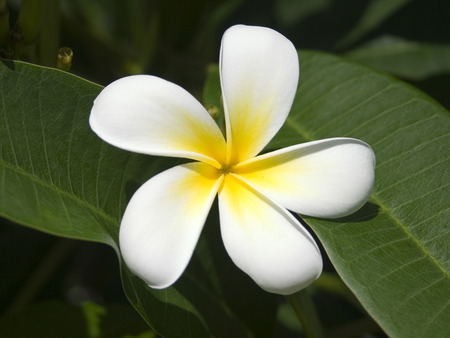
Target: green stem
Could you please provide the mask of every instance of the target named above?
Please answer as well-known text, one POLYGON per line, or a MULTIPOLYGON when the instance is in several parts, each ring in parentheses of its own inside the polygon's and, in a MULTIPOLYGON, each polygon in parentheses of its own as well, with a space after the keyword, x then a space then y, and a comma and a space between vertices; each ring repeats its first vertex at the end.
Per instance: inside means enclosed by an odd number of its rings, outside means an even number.
POLYGON ((315 306, 311 298, 306 289, 304 289, 296 293, 287 297, 296 314, 302 325, 303 331, 307 338, 323 338, 323 333, 322 329, 317 313, 315 306))
POLYGON ((40 33, 38 40, 39 46, 39 64, 52 67, 58 66, 58 59, 60 56, 59 52, 60 44, 60 23, 59 0, 46 0, 43 9, 43 18, 41 26, 40 33))
POLYGON ((9 19, 9 13, 8 8, 6 2, 6 0, 0 0, 0 47, 5 47, 8 41, 10 32, 9 19))
POLYGON ((24 44, 29 44, 35 41, 39 33, 40 29, 41 22, 42 12, 44 1, 40 0, 22 0, 22 4, 20 10, 19 16, 18 23, 23 33, 24 44))
POLYGON ((323 272, 319 278, 314 284, 315 286, 328 292, 342 297, 345 299, 361 311, 364 312, 364 310, 359 302, 355 296, 347 286, 337 274, 331 273, 323 272))

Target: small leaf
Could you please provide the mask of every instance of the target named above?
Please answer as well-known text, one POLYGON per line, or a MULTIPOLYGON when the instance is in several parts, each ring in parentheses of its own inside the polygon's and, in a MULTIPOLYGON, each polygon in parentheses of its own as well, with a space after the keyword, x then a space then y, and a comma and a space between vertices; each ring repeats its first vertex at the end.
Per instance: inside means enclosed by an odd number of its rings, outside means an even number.
POLYGON ((86 320, 88 336, 91 338, 98 338, 101 334, 101 322, 102 318, 106 313, 105 308, 95 303, 89 302, 85 302, 82 306, 83 313, 86 320))
POLYGON ((290 27, 308 17, 312 15, 322 11, 328 8, 332 3, 330 0, 303 1, 301 0, 275 0, 275 16, 278 21, 279 22, 286 27, 290 27))
POLYGON ((219 68, 217 64, 210 64, 207 68, 207 76, 204 84, 202 96, 202 101, 208 111, 213 111, 217 112, 217 116, 212 116, 217 122, 220 127, 224 130, 224 115, 222 97, 221 93, 220 80, 219 68))
POLYGON ((92 332, 86 317, 86 310, 81 306, 73 306, 60 301, 44 301, 32 304, 28 306, 18 313, 10 313, 0 318, 0 337, 25 337, 29 338, 52 337, 72 337, 76 338, 81 337, 120 337, 125 334, 136 334, 145 330, 145 323, 129 305, 108 305, 100 307, 99 305, 91 303, 92 306, 102 309, 103 313, 96 325, 95 332, 92 332))
POLYGON ((421 80, 434 75, 445 74, 450 74, 450 45, 440 44, 432 44, 409 41, 396 37, 388 36, 384 36, 345 54, 349 58, 353 60, 406 79, 413 80, 421 80))
POLYGON ((398 10, 412 0, 372 0, 368 5, 365 11, 359 21, 353 29, 336 44, 341 47, 349 45, 355 42, 367 33, 374 29, 398 10))

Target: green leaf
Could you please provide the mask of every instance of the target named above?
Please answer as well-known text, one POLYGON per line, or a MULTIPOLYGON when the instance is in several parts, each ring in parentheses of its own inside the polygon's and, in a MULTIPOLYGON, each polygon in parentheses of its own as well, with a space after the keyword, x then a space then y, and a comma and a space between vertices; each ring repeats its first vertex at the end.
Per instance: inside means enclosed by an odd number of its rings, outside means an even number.
POLYGON ((351 44, 355 42, 367 33, 374 29, 398 10, 412 0, 372 0, 368 5, 362 16, 354 28, 345 36, 339 41, 337 45, 343 47, 351 44))
POLYGON ((432 44, 409 41, 397 37, 387 36, 376 39, 365 45, 346 53, 345 56, 353 60, 406 79, 415 80, 421 80, 434 75, 445 74, 450 73, 450 45, 440 44, 432 44))
POLYGON ((89 337, 95 338, 100 336, 101 332, 101 322, 102 318, 106 313, 105 308, 95 303, 91 302, 85 302, 82 306, 83 311, 87 326, 87 332, 89 337))
MULTIPOLYGON (((290 117, 269 147, 276 148, 311 140, 337 136, 357 137, 371 144, 377 155, 376 186, 370 202, 353 216, 335 221, 306 219, 319 237, 339 273, 368 311, 389 335, 397 337, 446 337, 450 331, 448 298, 450 261, 447 250, 450 232, 448 227, 449 163, 449 113, 431 99, 410 86, 364 67, 322 53, 304 52, 301 56, 302 73, 299 90, 290 117)), ((89 129, 87 121, 92 100, 102 88, 64 72, 18 63, 0 63, 0 214, 17 222, 59 235, 108 243, 117 250, 117 228, 126 202, 136 188, 155 173, 173 165, 173 160, 131 154, 111 147, 99 140, 89 129)), ((122 265, 122 276, 125 290, 131 302, 151 325, 163 335, 200 337, 211 336, 272 336, 277 297, 262 291, 231 263, 224 250, 217 227, 217 209, 215 205, 191 263, 183 277, 173 287, 160 291, 150 289, 122 265)))
POLYGON ((291 27, 295 24, 310 16, 329 8, 332 3, 331 0, 318 0, 314 1, 302 0, 275 0, 275 17, 279 23, 286 27, 291 27))
POLYGON ((447 250, 450 239, 450 210, 448 200, 450 193, 450 123, 449 112, 424 94, 412 87, 390 77, 333 56, 312 52, 300 52, 302 71, 299 88, 290 116, 280 132, 270 145, 271 149, 282 147, 305 141, 340 136, 354 137, 364 140, 372 146, 377 157, 376 184, 370 201, 358 212, 344 219, 332 221, 310 218, 306 219, 319 237, 336 269, 367 310, 391 337, 448 337, 450 333, 450 305, 448 296, 450 288, 450 257, 447 250))
MULTIPOLYGON (((102 87, 67 73, 56 70, 18 62, 0 61, 0 198, 0 215, 21 224, 56 235, 106 243, 115 249, 118 254, 118 228, 126 203, 137 188, 155 174, 180 162, 178 160, 133 154, 110 146, 98 138, 89 128, 88 120, 93 101, 102 87)), ((222 335, 240 337, 251 335, 260 337, 269 336, 273 330, 276 316, 276 297, 262 291, 243 273, 233 265, 224 250, 217 227, 218 219, 217 213, 212 213, 209 226, 205 229, 193 259, 185 274, 173 287, 163 290, 153 290, 148 287, 122 264, 122 278, 125 292, 132 303, 148 323, 163 336, 204 337, 222 335), (253 306, 260 307, 254 312, 253 306)))
POLYGON ((225 124, 223 106, 220 83, 220 79, 219 68, 217 64, 210 64, 207 68, 207 76, 204 84, 202 96, 202 102, 206 108, 214 118, 219 126, 224 130, 225 124))

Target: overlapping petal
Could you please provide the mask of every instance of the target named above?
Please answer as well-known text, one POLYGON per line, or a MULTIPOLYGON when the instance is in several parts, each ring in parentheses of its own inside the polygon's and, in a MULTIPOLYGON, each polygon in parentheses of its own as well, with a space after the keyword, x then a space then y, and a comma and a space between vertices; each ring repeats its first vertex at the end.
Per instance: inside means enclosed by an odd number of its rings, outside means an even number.
POLYGON ((220 168, 218 161, 224 160, 226 146, 224 138, 216 123, 201 104, 190 94, 185 90, 177 85, 157 77, 146 75, 137 75, 120 79, 107 86, 96 99, 90 115, 90 124, 92 129, 104 140, 113 145, 130 151, 154 155, 181 157, 203 161, 220 168))
POLYGON ((222 237, 227 251, 236 265, 245 272, 259 285, 267 291, 280 294, 291 294, 305 287, 315 280, 321 274, 322 264, 320 252, 311 236, 291 214, 265 196, 259 191, 241 180, 233 174, 229 174, 224 178, 224 182, 219 194, 220 221, 222 237))
POLYGON ((234 171, 263 191, 280 204, 290 210, 303 214, 317 217, 332 218, 342 217, 352 213, 360 208, 368 199, 373 186, 374 176, 375 156, 370 146, 359 140, 348 138, 331 138, 297 145, 262 155, 238 166, 234 171))
POLYGON ((299 75, 298 55, 292 43, 279 33, 268 28, 238 25, 232 27, 225 32, 222 41, 220 60, 221 83, 226 117, 227 139, 232 164, 246 160, 254 156, 262 150, 283 124, 289 112, 296 92, 299 75))
POLYGON ((222 180, 216 168, 206 164, 197 162, 176 166, 153 177, 137 190, 128 205, 122 220, 119 238, 122 255, 130 270, 145 281, 150 286, 154 288, 164 288, 175 282, 185 269, 191 257, 211 206, 222 180))

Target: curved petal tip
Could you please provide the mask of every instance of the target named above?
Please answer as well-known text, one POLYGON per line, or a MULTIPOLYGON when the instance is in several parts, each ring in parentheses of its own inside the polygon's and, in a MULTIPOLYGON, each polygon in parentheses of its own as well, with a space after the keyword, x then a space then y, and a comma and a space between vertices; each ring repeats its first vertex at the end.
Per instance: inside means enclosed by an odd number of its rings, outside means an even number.
POLYGON ((292 294, 306 287, 319 277, 322 270, 322 260, 320 252, 314 240, 296 219, 286 210, 270 200, 260 192, 237 177, 229 174, 225 180, 219 195, 220 220, 222 237, 227 251, 235 264, 246 273, 262 288, 268 292, 285 295, 292 294))
POLYGON ((178 166, 165 171, 153 177, 138 189, 129 203, 123 217, 120 229, 119 238, 121 252, 125 262, 132 272, 145 281, 150 287, 159 289, 167 287, 174 283, 180 276, 186 268, 194 250, 210 208, 217 192, 220 180, 217 174, 217 170, 206 164, 196 162, 178 166))

